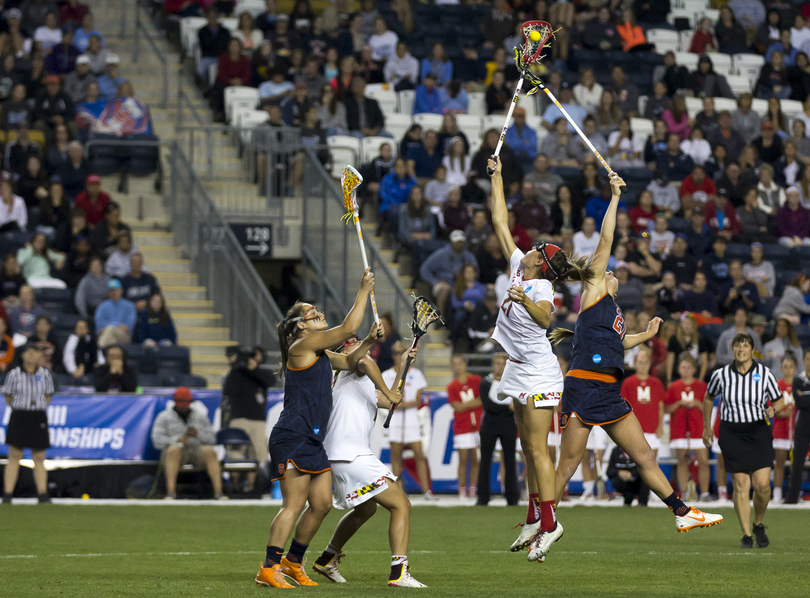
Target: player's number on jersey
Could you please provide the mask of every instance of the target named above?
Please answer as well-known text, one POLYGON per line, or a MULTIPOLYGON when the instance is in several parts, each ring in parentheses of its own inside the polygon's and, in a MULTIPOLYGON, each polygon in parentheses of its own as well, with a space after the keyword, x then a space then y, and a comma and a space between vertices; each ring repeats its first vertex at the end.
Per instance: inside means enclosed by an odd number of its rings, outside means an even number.
POLYGON ((617 307, 617 314, 612 327, 623 339, 625 331, 625 323, 623 315, 620 309, 617 307))
POLYGON ((507 318, 509 317, 513 304, 512 300, 507 296, 504 300, 500 307, 501 307, 501 310, 505 313, 507 318))

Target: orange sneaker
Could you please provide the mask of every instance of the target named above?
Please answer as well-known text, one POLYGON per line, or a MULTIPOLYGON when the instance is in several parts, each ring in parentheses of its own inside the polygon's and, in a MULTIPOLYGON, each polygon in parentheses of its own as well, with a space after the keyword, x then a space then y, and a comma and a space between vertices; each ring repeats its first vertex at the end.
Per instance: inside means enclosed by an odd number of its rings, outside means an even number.
POLYGON ((286 581, 281 571, 281 567, 278 563, 270 567, 264 567, 263 561, 260 565, 260 569, 255 578, 255 582, 259 585, 267 587, 284 588, 295 588, 286 581))
POLYGON ((306 559, 300 564, 291 563, 286 556, 282 558, 280 572, 284 575, 292 579, 301 586, 317 586, 318 584, 310 579, 305 572, 304 567, 306 559))

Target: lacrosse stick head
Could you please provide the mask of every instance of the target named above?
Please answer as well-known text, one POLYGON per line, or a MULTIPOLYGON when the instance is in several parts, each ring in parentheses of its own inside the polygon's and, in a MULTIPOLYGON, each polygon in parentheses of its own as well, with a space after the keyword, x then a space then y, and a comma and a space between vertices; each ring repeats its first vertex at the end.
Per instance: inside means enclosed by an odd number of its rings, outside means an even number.
POLYGON ((344 166, 341 178, 341 183, 344 199, 344 205, 347 211, 345 217, 348 219, 355 215, 358 208, 356 200, 356 188, 364 181, 359 172, 351 165, 344 166))
POLYGON ((519 66, 523 69, 527 68, 539 60, 543 48, 548 44, 553 32, 550 24, 544 21, 527 21, 523 23, 522 30, 524 41, 519 50, 521 64, 519 66))
POLYGON ((411 329, 415 339, 427 334, 428 326, 437 320, 443 322, 435 305, 434 305, 422 295, 415 299, 413 306, 413 320, 411 324, 411 329))

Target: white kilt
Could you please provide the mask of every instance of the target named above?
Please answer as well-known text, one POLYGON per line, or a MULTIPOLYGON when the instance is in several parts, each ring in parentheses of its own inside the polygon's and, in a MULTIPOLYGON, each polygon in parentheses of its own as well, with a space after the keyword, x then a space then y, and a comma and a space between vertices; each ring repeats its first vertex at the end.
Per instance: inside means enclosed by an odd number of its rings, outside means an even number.
POLYGON ((773 448, 777 450, 785 450, 790 451, 793 447, 793 441, 788 439, 773 439, 773 448))
POLYGON ((594 451, 599 450, 604 451, 607 446, 608 438, 607 433, 603 430, 601 426, 594 425, 591 429, 586 446, 586 450, 590 450, 594 451))
POLYGON ((333 503, 335 507, 344 510, 353 508, 363 503, 385 490, 388 486, 389 481, 394 482, 398 479, 380 460, 373 455, 360 455, 350 462, 344 461, 331 461, 333 488, 333 503))
POLYGON ((673 449, 687 449, 692 451, 706 448, 701 438, 681 438, 670 440, 669 446, 673 449))
POLYGON ((389 442, 394 443, 409 444, 419 442, 422 440, 418 409, 409 409, 404 411, 395 410, 392 416, 389 428, 388 427, 387 434, 389 442))
POLYGON ((524 406, 531 397, 533 407, 537 408, 546 407, 553 407, 559 405, 564 385, 564 380, 560 369, 555 360, 552 367, 541 367, 533 364, 519 363, 509 359, 507 362, 498 387, 498 398, 502 400, 510 397, 517 400, 524 406))

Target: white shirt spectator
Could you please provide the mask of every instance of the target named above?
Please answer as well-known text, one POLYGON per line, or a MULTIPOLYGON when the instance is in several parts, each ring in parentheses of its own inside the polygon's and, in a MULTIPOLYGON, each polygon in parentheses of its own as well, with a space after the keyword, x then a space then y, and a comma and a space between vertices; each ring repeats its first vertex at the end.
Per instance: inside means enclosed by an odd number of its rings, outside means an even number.
POLYGON ((760 264, 754 265, 751 263, 746 263, 743 267, 743 276, 750 281, 761 284, 766 287, 770 296, 773 296, 776 282, 775 277, 775 270, 773 264, 769 261, 763 260, 760 264))
POLYGON ((129 252, 125 253, 117 248, 110 254, 105 265, 105 272, 110 276, 121 278, 129 274, 131 270, 130 259, 134 253, 141 253, 134 245, 129 252))
POLYGON ((404 79, 410 79, 414 84, 418 83, 419 77, 419 62, 409 53, 400 59, 394 52, 387 60, 383 70, 386 82, 394 86, 404 79))
POLYGON ((21 231, 27 228, 27 210, 25 202, 21 197, 14 195, 10 206, 0 200, 0 227, 11 221, 16 221, 21 231))
POLYGON ((574 255, 579 256, 587 256, 595 253, 599 240, 599 232, 594 231, 590 237, 586 237, 582 230, 573 235, 572 241, 574 246, 574 255))
POLYGON ((655 179, 650 182, 646 188, 653 194, 653 202, 656 208, 662 211, 670 210, 674 215, 681 209, 681 203, 679 198, 678 191, 672 183, 662 186, 658 185, 655 179))
POLYGON ((454 186, 446 181, 440 181, 432 178, 425 186, 424 193, 426 199, 432 202, 438 202, 445 203, 450 190, 454 186))
POLYGON ((471 158, 465 155, 462 159, 457 158, 451 161, 450 156, 445 156, 442 161, 447 171, 446 180, 451 188, 456 186, 463 187, 467 182, 467 177, 471 168, 471 158))
POLYGON ((676 235, 671 231, 668 230, 662 233, 659 233, 654 230, 650 231, 650 251, 653 253, 663 257, 667 256, 670 251, 676 235))
POLYGON ((372 51, 372 59, 376 61, 386 60, 395 54, 396 45, 399 40, 397 34, 392 31, 388 30, 380 35, 375 34, 370 37, 368 43, 372 51))
POLYGON ((810 27, 805 26, 801 29, 797 29, 793 26, 790 30, 791 34, 791 45, 796 48, 801 48, 808 42, 810 42, 810 27))
POLYGON ((263 83, 258 87, 260 99, 262 99, 279 96, 293 90, 294 88, 293 84, 289 81, 285 80, 277 84, 270 80, 263 83))
POLYGON ((711 155, 711 147, 708 141, 704 139, 687 139, 681 142, 680 149, 692 158, 695 164, 703 165, 711 155))
POLYGON ((757 27, 765 21, 765 9, 761 0, 732 0, 727 4, 736 18, 744 28, 751 27, 757 27))
POLYGON ((44 25, 36 29, 34 35, 34 41, 39 42, 40 46, 44 51, 48 52, 55 46, 61 43, 62 39, 62 32, 60 28, 50 29, 44 25))
POLYGON ((595 82, 591 90, 579 83, 573 87, 573 92, 576 102, 590 114, 594 114, 599 104, 603 92, 603 88, 599 83, 595 82))
POLYGON ((760 181, 757 186, 758 196, 758 207, 768 215, 775 215, 776 211, 772 206, 763 201, 763 196, 767 195, 772 197, 775 193, 778 198, 778 204, 780 207, 786 202, 786 194, 784 189, 783 189, 772 180, 770 186, 767 187, 760 181))
MULTIPOLYGON (((632 139, 624 138, 619 142, 619 148, 617 156, 624 160, 630 160, 634 158, 636 153, 641 154, 643 153, 646 140, 640 134, 634 134, 632 139)), ((619 140, 620 134, 618 130, 610 133, 607 140, 608 146, 610 148, 614 147, 619 140)))
POLYGON ((253 50, 258 48, 264 38, 262 31, 258 29, 253 29, 249 37, 240 29, 236 32, 235 36, 242 44, 244 54, 249 55, 253 50))

